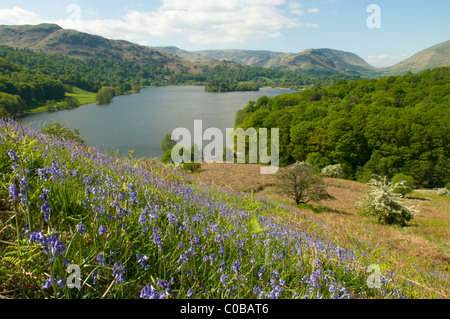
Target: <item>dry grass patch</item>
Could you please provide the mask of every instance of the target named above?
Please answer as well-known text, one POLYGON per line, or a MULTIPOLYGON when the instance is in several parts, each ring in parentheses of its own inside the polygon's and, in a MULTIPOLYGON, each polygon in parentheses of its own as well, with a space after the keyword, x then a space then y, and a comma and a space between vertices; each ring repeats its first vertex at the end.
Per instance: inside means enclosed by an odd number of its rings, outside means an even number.
POLYGON ((227 190, 248 193, 252 191, 259 196, 263 196, 292 206, 294 216, 297 210, 308 216, 313 217, 325 225, 327 234, 346 244, 354 244, 355 238, 359 241, 369 243, 380 250, 386 263, 395 269, 399 275, 410 280, 423 290, 424 295, 431 294, 436 297, 448 298, 450 294, 449 268, 450 264, 450 196, 438 196, 434 190, 417 190, 410 194, 403 200, 409 205, 419 208, 419 213, 407 227, 380 225, 375 219, 359 215, 355 207, 355 203, 370 190, 370 186, 353 181, 326 178, 325 183, 328 192, 332 195, 333 199, 296 207, 293 200, 276 192, 273 175, 260 175, 260 166, 255 164, 225 164, 203 164, 201 172, 192 175, 197 181, 222 188, 227 190))

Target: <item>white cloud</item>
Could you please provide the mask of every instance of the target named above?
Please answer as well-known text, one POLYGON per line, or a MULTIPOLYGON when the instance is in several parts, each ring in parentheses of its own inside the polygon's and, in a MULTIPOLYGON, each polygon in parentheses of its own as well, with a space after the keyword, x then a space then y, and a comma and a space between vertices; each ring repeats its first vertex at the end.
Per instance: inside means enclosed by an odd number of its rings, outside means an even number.
MULTIPOLYGON (((151 37, 164 36, 182 36, 194 43, 202 43, 226 45, 245 42, 251 39, 261 39, 281 36, 284 29, 303 27, 318 27, 314 24, 301 22, 297 16, 303 15, 304 11, 300 9, 300 4, 291 1, 287 6, 286 0, 229 0, 225 1, 207 0, 162 0, 162 4, 156 11, 146 12, 131 10, 119 19, 100 20, 88 19, 83 15, 81 20, 69 20, 47 21, 59 24, 62 28, 72 28, 85 32, 101 35, 108 38, 126 40, 143 43, 151 37)), ((37 23, 44 22, 34 13, 16 7, 12 9, 0 10, 0 23, 6 21, 11 24, 37 23)))
POLYGON ((376 67, 389 67, 394 65, 408 58, 407 54, 403 53, 403 54, 396 56, 392 56, 385 54, 384 54, 377 56, 369 56, 366 58, 366 62, 376 67))
POLYGON ((36 13, 28 11, 18 7, 14 7, 11 9, 0 9, 0 21, 10 24, 37 24, 42 22, 42 21, 38 16, 36 13))
POLYGON ((320 9, 318 8, 311 8, 307 10, 307 13, 319 13, 320 11, 320 9))

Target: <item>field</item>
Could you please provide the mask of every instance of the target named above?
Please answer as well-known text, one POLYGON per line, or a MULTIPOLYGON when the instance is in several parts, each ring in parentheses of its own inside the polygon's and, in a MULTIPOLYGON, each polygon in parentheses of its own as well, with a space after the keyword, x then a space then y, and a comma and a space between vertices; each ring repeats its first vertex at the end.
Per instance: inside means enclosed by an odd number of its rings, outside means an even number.
MULTIPOLYGON (((422 189, 415 190, 404 199, 406 203, 419 208, 419 213, 408 227, 379 225, 376 220, 359 215, 354 204, 363 197, 370 189, 368 185, 346 180, 325 178, 327 190, 335 199, 309 204, 301 204, 293 209, 322 222, 327 225, 328 236, 336 236, 342 240, 351 242, 354 237, 373 243, 382 253, 389 267, 395 267, 398 274, 420 286, 425 290, 445 298, 449 297, 450 231, 450 196, 438 196, 435 191, 422 189), (436 278, 432 277, 434 273, 439 274, 436 278)), ((200 182, 231 191, 243 192, 248 193, 252 192, 257 196, 270 198, 282 203, 295 206, 294 201, 277 191, 273 176, 259 174, 260 165, 251 164, 203 164, 200 172, 192 175, 200 182)))
MULTIPOLYGON (((83 105, 87 104, 96 103, 96 93, 88 92, 76 87, 73 87, 73 92, 66 92, 65 97, 72 97, 77 99, 79 105, 83 105)), ((43 102, 35 102, 28 106, 27 113, 34 113, 47 112, 48 108, 47 104, 43 102)), ((65 107, 64 99, 60 101, 55 101, 54 106, 56 110, 58 107, 63 108, 65 107)))
POLYGON ((270 177, 259 176, 257 166, 204 166, 200 173, 189 176, 171 166, 144 159, 117 158, 80 144, 43 134, 12 121, 0 120, 0 135, 0 294, 1 298, 63 299, 67 298, 106 299, 181 299, 204 298, 269 299, 449 298, 448 261, 448 199, 425 192, 418 192, 413 200, 421 203, 423 214, 408 228, 387 227, 357 215, 351 203, 364 192, 364 184, 330 179, 327 186, 335 197, 334 201, 294 208, 289 200, 277 195, 271 187, 270 177), (373 265, 380 268, 371 273, 366 270, 373 265))

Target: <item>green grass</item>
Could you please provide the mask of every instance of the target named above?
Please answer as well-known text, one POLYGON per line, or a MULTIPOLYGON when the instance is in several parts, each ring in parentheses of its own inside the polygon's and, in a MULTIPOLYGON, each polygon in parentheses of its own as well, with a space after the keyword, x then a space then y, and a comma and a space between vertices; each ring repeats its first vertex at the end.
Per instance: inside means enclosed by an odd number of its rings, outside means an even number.
POLYGON ((74 97, 79 101, 80 105, 96 103, 96 93, 85 91, 79 88, 75 87, 73 89, 73 93, 66 93, 66 96, 74 97))
MULTIPOLYGON (((77 99, 80 105, 91 104, 96 103, 96 93, 86 91, 76 87, 74 87, 72 92, 66 92, 65 97, 73 97, 77 99)), ((36 113, 47 112, 48 110, 47 102, 40 101, 38 102, 34 102, 29 104, 27 108, 27 113, 36 113)), ((65 103, 63 99, 54 101, 56 108, 64 109, 65 103)))

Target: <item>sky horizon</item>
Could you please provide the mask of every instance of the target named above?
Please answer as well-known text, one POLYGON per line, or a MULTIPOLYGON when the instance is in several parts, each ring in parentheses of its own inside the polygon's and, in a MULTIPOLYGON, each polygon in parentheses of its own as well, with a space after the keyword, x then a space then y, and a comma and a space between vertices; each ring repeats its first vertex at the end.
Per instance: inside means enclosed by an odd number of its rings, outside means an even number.
POLYGON ((450 0, 421 1, 415 0, 369 0, 321 0, 317 1, 287 0, 160 0, 156 1, 132 0, 125 2, 114 1, 56 0, 47 1, 17 0, 12 3, 0 0, 0 25, 55 23, 62 27, 98 35, 111 39, 120 39, 152 47, 173 46, 189 51, 217 49, 267 50, 276 52, 297 53, 312 48, 330 48, 355 53, 372 65, 378 67, 389 67, 431 46, 449 40, 450 20, 450 0))

